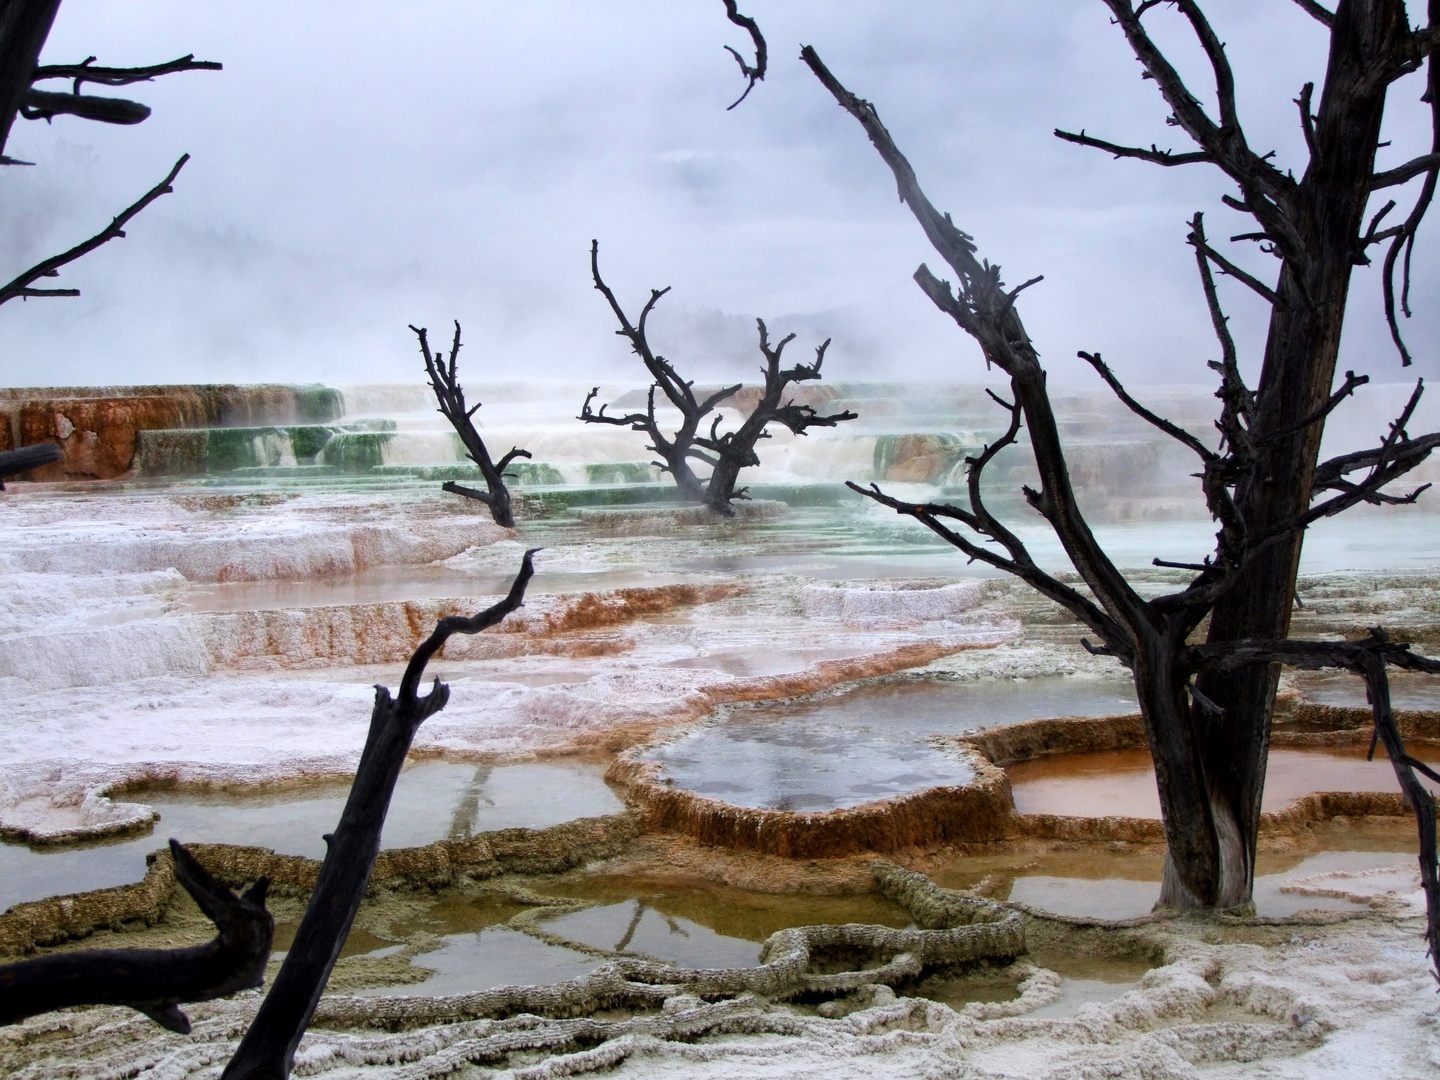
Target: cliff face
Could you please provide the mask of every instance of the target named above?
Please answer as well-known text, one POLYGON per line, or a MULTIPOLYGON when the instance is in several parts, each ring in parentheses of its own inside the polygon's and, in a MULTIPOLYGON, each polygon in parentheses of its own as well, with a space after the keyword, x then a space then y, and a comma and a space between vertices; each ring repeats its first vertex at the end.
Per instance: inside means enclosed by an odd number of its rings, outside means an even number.
POLYGON ((0 391, 0 450, 47 441, 57 442, 65 452, 64 460, 32 472, 30 480, 111 479, 129 473, 135 461, 138 435, 143 431, 173 432, 258 425, 322 423, 339 419, 344 407, 337 390, 321 386, 249 385, 200 385, 182 386, 4 389, 0 391))
POLYGON ((192 427, 196 419, 183 398, 147 396, 112 399, 61 399, 25 403, 19 411, 20 444, 29 445, 48 440, 57 442, 66 453, 63 460, 31 472, 35 480, 110 479, 128 472, 135 455, 137 433, 142 430, 192 427))

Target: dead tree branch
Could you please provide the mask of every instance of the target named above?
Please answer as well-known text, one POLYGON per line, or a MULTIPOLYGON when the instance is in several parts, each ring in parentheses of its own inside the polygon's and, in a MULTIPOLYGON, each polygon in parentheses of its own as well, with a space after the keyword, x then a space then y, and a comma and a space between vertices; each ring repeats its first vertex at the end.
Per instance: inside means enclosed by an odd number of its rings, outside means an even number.
POLYGON ((223 63, 208 61, 195 61, 193 53, 174 60, 155 65, 136 67, 106 67, 94 65, 95 55, 78 64, 62 65, 44 65, 36 67, 31 82, 36 82, 59 78, 73 80, 72 93, 78 95, 85 83, 110 86, 121 86, 151 81, 160 76, 188 71, 203 70, 223 71, 223 63))
POLYGON ((696 438, 696 444, 713 454, 713 470, 707 486, 705 501, 712 510, 726 516, 734 514, 730 504, 733 499, 746 498, 745 490, 735 488, 740 470, 761 463, 754 449, 759 440, 768 437, 767 426, 778 422, 797 435, 804 435, 811 427, 836 427, 839 423, 858 418, 856 414, 847 410, 823 416, 811 406, 782 400, 788 387, 795 383, 821 379, 821 365, 831 339, 826 339, 816 350, 815 362, 811 365, 798 364, 785 370, 780 367, 783 351, 796 335, 788 335, 771 347, 765 322, 757 318, 759 346, 766 362, 761 371, 764 381, 763 391, 754 408, 734 432, 718 433, 719 415, 714 419, 709 437, 696 438))
MULTIPOLYGON (((1401 357, 1402 366, 1410 366, 1412 358, 1400 330, 1397 312, 1395 278, 1397 264, 1401 270, 1399 310, 1407 318, 1413 317, 1409 302, 1413 248, 1418 229, 1433 200, 1440 175, 1440 65, 1432 53, 1427 66, 1426 90, 1422 98, 1428 104, 1431 115, 1431 152, 1387 173, 1372 177, 1372 188, 1405 182, 1401 180, 1382 182, 1389 175, 1404 174, 1405 180, 1424 174, 1424 180, 1409 213, 1402 224, 1393 230, 1383 263, 1382 280, 1385 314, 1393 341, 1401 357)), ((1433 4, 1430 9, 1430 31, 1436 31, 1440 12, 1433 4)))
POLYGON ((1296 4, 1304 11, 1327 27, 1333 26, 1334 14, 1314 0, 1295 0, 1296 4))
POLYGON ((184 153, 161 182, 124 210, 101 232, 66 251, 42 261, 19 275, 6 285, 0 287, 0 304, 19 298, 81 295, 78 289, 45 289, 31 287, 37 281, 58 276, 59 269, 113 240, 125 237, 124 226, 158 198, 173 191, 172 183, 190 157, 184 153))
POLYGON ((754 19, 739 13, 736 0, 723 0, 729 21, 747 31, 751 37, 755 52, 755 61, 753 65, 748 64, 737 50, 727 45, 723 47, 735 58, 743 76, 748 80, 746 88, 737 100, 727 107, 727 111, 733 110, 746 98, 757 82, 764 79, 767 67, 768 50, 766 42, 757 24, 754 19))
POLYGON ((191 1023, 178 1004, 207 1001, 261 985, 272 944, 274 921, 264 905, 269 882, 263 876, 240 897, 215 880, 182 845, 172 838, 169 843, 177 879, 219 931, 217 937, 205 945, 167 950, 151 949, 90 950, 41 956, 0 967, 0 1023, 16 1023, 29 1016, 78 1005, 123 1005, 140 1011, 168 1030, 188 1035, 191 1023))
POLYGON ((1138 159, 1166 167, 1200 163, 1213 163, 1213 158, 1204 151, 1189 152, 1161 151, 1153 143, 1149 148, 1126 146, 1113 143, 1087 135, 1083 128, 1078 134, 1057 128, 1053 132, 1054 136, 1068 142, 1086 147, 1100 149, 1113 155, 1116 159, 1127 158, 1138 159))
POLYGON ((336 830, 327 836, 327 850, 311 900, 276 979, 223 1075, 226 1080, 268 1080, 289 1075, 296 1048, 311 1019, 363 898, 379 851, 381 834, 393 791, 416 731, 425 719, 445 708, 450 689, 437 679, 422 698, 418 692, 428 662, 453 634, 474 634, 495 625, 523 604, 526 587, 534 573, 533 550, 527 552, 506 598, 471 617, 452 616, 440 619, 433 633, 413 653, 394 699, 384 686, 377 686, 370 727, 352 788, 336 830))
POLYGON ((0 452, 0 490, 4 490, 4 478, 22 473, 63 459, 64 453, 61 447, 54 442, 46 441, 16 450, 0 452))
POLYGON ((696 447, 700 422, 717 408, 719 404, 739 391, 739 384, 720 389, 703 400, 696 399, 692 381, 683 380, 666 358, 655 353, 648 342, 646 323, 659 300, 669 291, 669 287, 653 291, 633 324, 600 273, 598 263, 598 241, 592 240, 591 265, 593 285, 605 298, 620 325, 617 335, 625 337, 653 379, 645 414, 629 414, 623 419, 605 415, 605 405, 595 414, 589 404, 599 394, 596 387, 586 398, 579 418, 585 422, 629 426, 650 436, 649 450, 660 455, 659 468, 673 477, 683 497, 690 502, 704 502, 704 486, 689 464, 692 459, 708 460, 696 447), (681 415, 681 424, 670 437, 662 433, 656 414, 655 388, 662 391, 669 402, 681 415))
MULTIPOLYGON (((1044 371, 1014 304, 1019 290, 1005 290, 998 266, 977 258, 974 241, 933 206, 920 187, 910 163, 899 150, 871 104, 853 95, 831 74, 812 47, 803 47, 801 58, 841 106, 857 119, 895 177, 902 201, 909 207, 933 246, 959 277, 955 292, 922 264, 914 278, 931 300, 979 344, 987 361, 1011 377, 1016 405, 1023 411, 1042 485, 1039 491, 1025 493, 1031 504, 1052 525, 1069 558, 1098 601, 1129 638, 1145 619, 1145 604, 1095 540, 1076 503, 1056 423, 1046 389, 1044 371)), ((1124 636, 1116 651, 1124 651, 1124 636)))
POLYGON ((487 486, 486 493, 448 481, 442 485, 442 490, 476 500, 488 507, 495 522, 505 528, 514 528, 514 520, 510 494, 505 481, 505 470, 516 457, 531 458, 531 453, 514 447, 497 462, 493 461, 473 421, 474 414, 481 406, 479 402, 467 409, 464 391, 458 380, 457 360, 461 342, 461 327, 458 320, 454 324, 454 335, 448 361, 440 354, 432 354, 428 341, 426 328, 409 327, 417 336, 429 381, 440 411, 450 423, 466 448, 467 455, 479 468, 487 486))

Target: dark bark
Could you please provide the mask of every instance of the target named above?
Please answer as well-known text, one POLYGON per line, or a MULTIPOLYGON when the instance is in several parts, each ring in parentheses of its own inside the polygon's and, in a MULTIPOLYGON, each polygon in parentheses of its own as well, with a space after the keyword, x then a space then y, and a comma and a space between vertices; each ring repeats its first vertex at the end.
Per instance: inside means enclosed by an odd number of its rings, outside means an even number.
POLYGON ((473 422, 473 415, 482 406, 479 402, 467 409, 464 392, 458 381, 457 362, 461 333, 460 325, 457 320, 448 360, 439 355, 432 355, 425 328, 408 327, 417 335, 429 380, 441 411, 466 446, 467 455, 479 468, 487 488, 486 493, 448 481, 441 489, 479 501, 489 508, 494 522, 506 528, 514 528, 514 520, 510 494, 505 483, 505 470, 517 457, 530 458, 530 452, 514 447, 497 462, 493 461, 473 422))
POLYGON ((629 427, 650 437, 648 447, 663 459, 654 463, 674 478, 683 498, 690 502, 702 503, 722 516, 732 516, 731 500, 748 498, 744 489, 736 490, 740 469, 760 464, 754 446, 767 435, 766 426, 776 422, 803 436, 808 427, 830 427, 856 417, 848 411, 824 416, 811 407, 784 400, 785 390, 793 383, 821 379, 820 369, 829 339, 818 348, 814 364, 780 368, 781 353, 795 335, 789 335, 771 348, 765 323, 757 318, 759 346, 767 362, 761 371, 766 383, 757 405, 734 432, 720 432, 718 406, 742 390, 741 383, 724 387, 701 399, 695 395, 692 381, 684 380, 667 360, 653 351, 646 335, 647 318, 669 288, 654 290, 633 325, 598 270, 598 242, 592 241, 591 264, 595 288, 604 295, 622 328, 616 333, 627 338, 653 379, 644 413, 609 415, 603 403, 597 413, 590 406, 598 394, 598 386, 588 394, 578 418, 585 422, 629 427), (681 423, 672 435, 664 433, 655 414, 657 388, 680 414, 681 423), (699 461, 712 467, 708 480, 699 479, 690 462, 699 461), (709 434, 701 434, 701 422, 712 415, 709 434))
POLYGON ((764 79, 767 68, 768 51, 766 42, 755 20, 738 12, 737 0, 723 0, 729 21, 747 31, 751 38, 756 58, 753 65, 747 63, 737 50, 728 45, 723 47, 733 56, 740 68, 742 76, 747 79, 747 87, 737 100, 727 107, 727 111, 732 110, 744 101, 757 82, 764 79))
POLYGON ((4 0, 0 13, 0 163, 13 163, 4 153, 11 129, 34 79, 39 57, 59 6, 59 0, 4 0))
POLYGON ((224 1073, 226 1080, 282 1080, 290 1074, 295 1050, 308 1025, 359 908, 378 856, 381 833, 394 788, 416 731, 424 720, 444 708, 450 689, 437 679, 424 697, 417 695, 426 665, 454 633, 473 634, 494 625, 523 603, 526 587, 533 574, 533 550, 526 553, 507 598, 471 617, 445 617, 411 657, 394 699, 384 686, 377 686, 369 731, 349 797, 335 831, 326 836, 327 850, 314 891, 292 945, 269 992, 224 1073))
POLYGON ((1411 653, 1408 645, 1393 643, 1381 628, 1373 628, 1368 639, 1357 642, 1327 642, 1245 640, 1206 644, 1186 650, 1185 660, 1193 670, 1217 674, 1253 669, 1259 663, 1281 664, 1310 669, 1333 667, 1352 671, 1364 680, 1375 726, 1369 756, 1372 760, 1377 744, 1384 747, 1400 787, 1417 820, 1419 869, 1426 902, 1428 949, 1434 975, 1440 982, 1440 856, 1437 852, 1436 800, 1416 775, 1417 771, 1440 783, 1440 773, 1408 754, 1394 716, 1389 690, 1387 665, 1440 675, 1440 661, 1411 653))
POLYGON ((64 455, 62 448, 56 443, 48 441, 10 451, 0 452, 0 490, 4 490, 4 479, 62 459, 64 455))
MULTIPOLYGON (((1405 430, 1421 388, 1378 447, 1316 466, 1325 417, 1365 380, 1350 375, 1337 391, 1332 386, 1350 274, 1370 244, 1397 240, 1403 230, 1378 231, 1380 213, 1362 233, 1367 198, 1377 183, 1399 183, 1396 175, 1373 173, 1387 87, 1430 55, 1440 34, 1409 31, 1401 0, 1343 0, 1332 19, 1332 48, 1319 114, 1311 117, 1308 85, 1298 98, 1312 161, 1299 182, 1248 148, 1236 109, 1234 80, 1223 45, 1194 0, 1173 4, 1190 26, 1214 73, 1218 119, 1212 118, 1150 38, 1140 18, 1157 4, 1106 0, 1116 22, 1197 150, 1180 154, 1056 132, 1070 141, 1166 166, 1205 163, 1219 168, 1240 190, 1225 202, 1254 216, 1261 231, 1234 239, 1256 241, 1282 264, 1273 288, 1210 246, 1197 213, 1189 234, 1222 357, 1211 365, 1220 375, 1222 445, 1218 451, 1136 403, 1097 355, 1081 353, 1128 407, 1200 456, 1203 494, 1220 527, 1214 555, 1193 567, 1196 578, 1182 592, 1143 601, 1096 544, 1076 505, 1038 358, 1016 310, 1017 289, 1005 290, 997 265, 978 259, 973 241, 931 205, 872 106, 845 90, 808 46, 801 56, 842 107, 858 119, 897 180, 900 195, 958 279, 955 289, 922 265, 914 277, 928 296, 980 345, 988 363, 1010 375, 1014 399, 1007 445, 1024 419, 1042 483, 1026 499, 1051 525, 1091 595, 1085 597, 1038 570, 1018 539, 983 509, 977 480, 994 447, 971 461, 970 509, 900 502, 873 490, 862 493, 921 521, 969 555, 1014 573, 1071 610, 1102 637, 1101 648, 1131 666, 1153 753, 1168 847, 1161 902, 1183 908, 1232 907, 1249 901, 1277 667, 1265 661, 1219 671, 1185 666, 1185 641, 1209 614, 1211 642, 1285 638, 1303 531, 1308 524, 1359 503, 1412 502, 1423 487, 1402 496, 1383 490, 1440 445, 1440 434, 1411 438, 1405 430), (1273 306, 1261 381, 1253 393, 1245 386, 1212 271, 1233 276, 1273 306), (951 521, 980 533, 980 543, 958 534, 951 521)), ((1426 180, 1406 228, 1423 216, 1440 159, 1428 157, 1401 171, 1426 180)), ((1440 0, 1431 3, 1432 28, 1440 19, 1440 0)))
POLYGON ((601 276, 598 265, 598 241, 592 240, 591 263, 593 285, 605 298, 621 327, 617 334, 627 338, 654 381, 649 393, 646 412, 607 416, 604 403, 596 413, 590 404, 598 394, 598 387, 593 388, 583 404, 579 419, 586 422, 628 427, 649 436, 648 448, 663 459, 654 463, 674 479, 684 500, 697 503, 705 501, 705 488, 689 462, 700 459, 713 467, 716 461, 696 446, 700 422, 722 403, 741 389, 740 383, 723 388, 702 399, 694 394, 692 381, 683 380, 665 357, 655 353, 648 341, 646 324, 658 301, 669 291, 669 287, 653 291, 634 324, 601 276), (681 424, 670 436, 661 430, 656 413, 656 392, 657 388, 680 414, 681 424))
POLYGON ((728 516, 733 513, 730 504, 733 499, 746 498, 745 489, 736 490, 740 469, 761 464, 755 449, 758 440, 769 437, 766 429, 771 422, 781 424, 797 435, 804 435, 809 427, 834 427, 839 423, 857 418, 857 414, 849 411, 826 415, 819 414, 813 407, 783 400, 785 391, 793 383, 821 379, 820 369, 830 338, 817 347, 813 365, 798 364, 785 370, 779 366, 785 346, 796 337, 792 333, 771 347, 765 322, 757 318, 760 348, 766 362, 761 371, 765 381, 761 397, 750 414, 734 432, 718 433, 718 417, 708 438, 697 439, 698 444, 713 454, 716 462, 706 487, 705 502, 715 512, 728 516))
POLYGON ((0 967, 0 1023, 15 1023, 27 1017, 70 1006, 99 1004, 124 1005, 140 1011, 171 1031, 187 1034, 191 1024, 178 1004, 211 1000, 261 985, 273 938, 273 919, 264 905, 268 881, 262 877, 240 897, 216 881, 174 838, 169 842, 177 879, 220 931, 214 940, 202 946, 166 950, 150 949, 91 950, 43 956, 0 967))

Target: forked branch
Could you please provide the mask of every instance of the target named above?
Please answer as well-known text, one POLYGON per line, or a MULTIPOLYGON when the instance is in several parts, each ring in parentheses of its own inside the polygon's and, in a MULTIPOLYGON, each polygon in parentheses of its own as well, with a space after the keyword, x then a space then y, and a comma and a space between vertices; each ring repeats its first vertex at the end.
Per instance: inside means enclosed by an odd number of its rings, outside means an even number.
POLYGON ((513 448, 497 463, 492 460, 488 450, 473 421, 474 414, 481 406, 477 403, 467 409, 464 391, 458 380, 457 362, 461 341, 461 325, 456 321, 448 362, 441 353, 432 354, 425 328, 409 327, 417 336, 429 381, 440 411, 450 423, 466 448, 467 454, 480 470, 488 491, 482 492, 450 481, 442 485, 442 490, 478 501, 488 507, 495 522, 506 529, 514 526, 511 498, 505 480, 505 468, 517 457, 531 458, 527 450, 513 448))
POLYGON ((748 64, 737 50, 728 45, 724 47, 735 59, 740 68, 742 76, 748 80, 745 89, 737 100, 727 107, 727 111, 733 110, 746 98, 757 82, 764 79, 767 67, 768 52, 766 42, 755 20, 740 13, 737 6, 737 0, 723 0, 729 21, 747 31, 751 38, 755 53, 755 64, 748 64))
POLYGON ((263 876, 240 897, 214 879, 182 845, 172 838, 169 843, 176 878, 218 930, 217 936, 205 945, 173 949, 130 949, 90 950, 49 955, 0 966, 0 1023, 15 1023, 27 1017, 76 1005, 123 1005, 140 1011, 168 1030, 188 1035, 191 1023, 178 1004, 207 1001, 261 985, 272 944, 274 920, 264 905, 269 882, 263 876))

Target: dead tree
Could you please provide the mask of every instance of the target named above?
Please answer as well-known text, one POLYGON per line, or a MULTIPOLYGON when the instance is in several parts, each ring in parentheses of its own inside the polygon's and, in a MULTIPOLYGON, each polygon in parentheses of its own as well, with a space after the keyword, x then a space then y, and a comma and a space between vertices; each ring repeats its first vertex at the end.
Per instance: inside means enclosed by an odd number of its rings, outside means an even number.
POLYGON ((495 522, 505 528, 514 528, 511 497, 505 482, 505 470, 517 457, 530 458, 531 453, 514 447, 497 462, 493 461, 473 422, 473 415, 482 405, 478 402, 467 410, 463 388, 458 382, 457 362, 461 333, 460 324, 456 320, 453 340, 448 360, 431 352, 425 328, 408 327, 417 335, 429 380, 441 413, 446 417, 466 448, 467 455, 479 468, 487 487, 485 493, 450 481, 442 485, 443 490, 479 501, 488 507, 495 522))
POLYGON ((170 839, 176 878, 220 931, 215 939, 205 945, 167 950, 147 949, 91 950, 38 957, 0 967, 0 1024, 16 1023, 29 1016, 72 1006, 98 1004, 123 1005, 136 1009, 171 1031, 188 1034, 191 1026, 179 1003, 207 1001, 261 985, 271 949, 274 923, 264 904, 269 882, 262 877, 240 897, 215 880, 180 843, 170 839))
POLYGON ((378 685, 368 735, 347 802, 335 831, 326 835, 327 850, 312 897, 277 977, 222 1076, 228 1080, 281 1080, 291 1072, 295 1050, 309 1023, 357 913, 372 874, 391 797, 416 731, 425 719, 445 708, 450 689, 437 678, 423 697, 418 694, 428 662, 454 633, 475 634, 495 624, 522 605, 526 588, 534 572, 534 549, 528 552, 506 598, 471 617, 452 616, 440 619, 433 633, 413 653, 394 699, 386 687, 378 685))
POLYGON ((600 274, 598 263, 598 240, 592 240, 591 267, 594 286, 605 298, 622 328, 615 333, 627 338, 654 381, 649 390, 646 412, 607 416, 603 402, 598 412, 591 411, 591 403, 598 394, 598 387, 593 388, 584 401, 579 419, 585 422, 627 427, 645 434, 651 439, 647 448, 662 458, 654 464, 673 477, 683 498, 691 502, 705 502, 704 486, 691 467, 691 459, 708 460, 696 446, 700 422, 723 402, 741 390, 741 383, 722 388, 701 400, 693 393, 693 381, 683 380, 667 360, 653 351, 646 336, 646 322, 659 300, 669 291, 669 287, 653 291, 633 324, 600 274), (656 392, 657 388, 681 415, 681 424, 670 437, 662 433, 656 413, 656 392))
POLYGON ((766 429, 771 422, 781 424, 797 435, 804 435, 809 427, 833 427, 858 416, 849 410, 822 416, 812 406, 797 404, 783 397, 790 384, 821 379, 820 368, 831 340, 827 338, 817 349, 813 365, 798 364, 785 370, 780 367, 782 351, 797 335, 791 333, 771 347, 765 322, 757 318, 760 350, 767 361, 761 371, 765 381, 761 396, 754 409, 735 431, 722 434, 718 432, 719 416, 712 423, 710 435, 695 442, 713 456, 713 469, 706 488, 705 503, 715 512, 726 515, 733 513, 730 507, 731 500, 748 498, 746 488, 736 489, 740 469, 761 464, 754 445, 761 439, 771 437, 766 429))
MULTIPOLYGON (((903 503, 872 489, 871 497, 922 522, 968 555, 1015 574, 1081 618, 1132 671, 1155 763, 1168 849, 1160 902, 1180 908, 1227 908, 1250 901, 1278 656, 1251 653, 1245 662, 1197 663, 1186 641, 1210 615, 1208 642, 1217 657, 1240 641, 1279 642, 1286 638, 1303 532, 1310 523, 1360 503, 1412 502, 1420 491, 1394 496, 1383 490, 1440 445, 1437 435, 1411 438, 1406 430, 1421 388, 1377 447, 1317 464, 1325 417, 1363 380, 1351 377, 1331 392, 1351 267, 1377 242, 1408 248, 1433 191, 1440 150, 1380 174, 1374 163, 1386 93, 1395 80, 1424 63, 1440 42, 1440 11, 1433 7, 1429 29, 1410 31, 1401 0, 1343 0, 1333 15, 1305 2, 1331 29, 1330 59, 1318 115, 1311 114, 1312 86, 1302 89, 1299 107, 1311 159, 1298 181, 1249 148, 1236 112, 1234 79, 1222 44, 1194 1, 1174 3, 1195 34, 1213 69, 1220 119, 1212 119, 1141 24, 1157 3, 1104 0, 1141 63, 1198 149, 1184 153, 1119 146, 1080 134, 1061 137, 1164 166, 1204 163, 1218 167, 1239 189, 1225 203, 1256 218, 1260 231, 1242 235, 1280 263, 1273 287, 1211 247, 1198 214, 1189 233, 1220 351, 1221 448, 1216 450, 1135 402, 1097 356, 1083 355, 1129 408, 1197 453, 1207 506, 1220 525, 1215 553, 1200 564, 1177 564, 1196 573, 1187 589, 1149 600, 1140 596, 1101 548, 1076 504, 1041 365, 1019 315, 1016 298, 1039 277, 1007 291, 996 266, 978 257, 975 243, 932 205, 872 106, 844 89, 808 46, 801 56, 842 107, 855 116, 893 173, 902 198, 958 280, 954 288, 921 265, 914 278, 932 301, 978 343, 987 361, 1011 377, 1012 401, 995 398, 1010 415, 1006 434, 970 461, 969 507, 903 503), (1055 531, 1089 595, 1041 571, 1017 536, 989 513, 980 499, 979 476, 996 453, 1014 441, 1023 421, 1042 482, 1025 497, 1055 531), (1237 279, 1271 305, 1272 316, 1260 381, 1253 391, 1244 384, 1213 278, 1214 269, 1237 279), (1405 223, 1380 230, 1388 205, 1363 226, 1370 193, 1423 175, 1425 182, 1405 223)), ((1440 126, 1440 81, 1430 58, 1428 100, 1440 126)), ((1414 807, 1422 820, 1435 811, 1427 797, 1414 807)))
MULTIPOLYGON (((150 108, 130 100, 82 93, 84 85, 126 86, 183 71, 223 69, 221 63, 194 60, 193 54, 149 67, 117 68, 96 66, 92 56, 77 64, 38 66, 38 59, 59 6, 59 0, 5 0, 0 6, 0 165, 29 165, 6 155, 5 148, 16 117, 49 121, 59 114, 116 124, 136 124, 149 117, 150 108), (35 84, 58 79, 70 80, 71 92, 64 93, 35 89, 35 84)), ((15 299, 79 296, 79 289, 34 287, 37 281, 58 276, 59 269, 108 242, 125 236, 124 226, 152 202, 173 190, 171 184, 188 159, 188 153, 179 159, 164 179, 119 214, 105 229, 86 240, 29 268, 0 288, 0 304, 15 299)))
POLYGON ((743 384, 727 385, 700 399, 693 391, 693 381, 683 380, 667 360, 653 351, 646 336, 646 321, 669 287, 654 290, 633 324, 599 273, 597 241, 592 241, 591 264, 594 287, 603 294, 621 326, 616 335, 626 337, 654 380, 648 392, 646 411, 609 416, 603 403, 597 413, 590 408, 600 389, 595 386, 585 398, 579 418, 584 422, 627 427, 649 436, 648 448, 663 458, 653 464, 672 475, 685 501, 704 504, 720 515, 732 516, 731 500, 748 496, 735 489, 739 469, 760 464, 753 448, 771 422, 783 424, 798 435, 813 426, 832 426, 856 416, 848 411, 823 417, 812 408, 781 399, 790 383, 820 379, 820 367, 829 339, 818 348, 815 363, 782 370, 779 366, 782 350, 795 337, 792 333, 771 349, 764 321, 757 319, 761 349, 766 358, 765 387, 759 402, 737 431, 721 434, 719 406, 739 393, 743 384), (680 414, 681 423, 671 436, 662 431, 656 412, 657 389, 680 414), (695 474, 692 460, 711 466, 711 476, 704 481, 695 474), (700 433, 702 420, 713 414, 708 436, 700 433))

